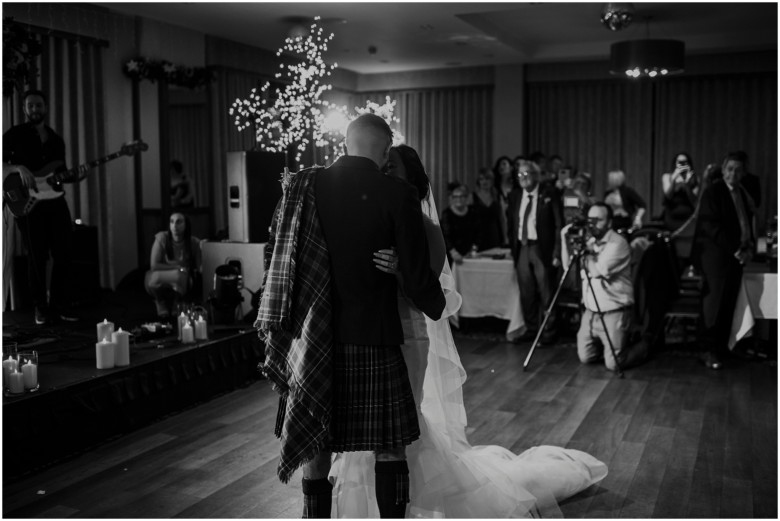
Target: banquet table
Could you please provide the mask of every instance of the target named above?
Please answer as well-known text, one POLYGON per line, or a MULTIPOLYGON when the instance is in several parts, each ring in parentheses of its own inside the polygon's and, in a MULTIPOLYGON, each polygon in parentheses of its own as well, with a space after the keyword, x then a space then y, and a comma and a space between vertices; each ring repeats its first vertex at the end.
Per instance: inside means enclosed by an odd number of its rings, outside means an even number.
POLYGON ((752 335, 756 319, 777 319, 777 296, 778 282, 777 271, 771 273, 767 265, 755 263, 745 267, 740 286, 728 342, 729 349, 733 349, 737 342, 752 335))
POLYGON ((490 316, 510 321, 505 334, 508 340, 513 340, 525 334, 526 328, 520 303, 519 287, 513 261, 509 258, 495 259, 489 253, 477 258, 465 258, 461 264, 453 264, 452 268, 456 289, 462 295, 462 305, 457 315, 450 318, 452 322, 457 328, 460 317, 479 317, 490 316))

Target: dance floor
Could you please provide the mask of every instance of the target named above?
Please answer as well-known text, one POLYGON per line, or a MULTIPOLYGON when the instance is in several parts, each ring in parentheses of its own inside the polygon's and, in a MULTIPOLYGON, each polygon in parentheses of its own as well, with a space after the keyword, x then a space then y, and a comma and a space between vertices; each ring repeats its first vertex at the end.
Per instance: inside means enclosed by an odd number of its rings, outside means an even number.
MULTIPOLYGON (((671 343, 643 366, 627 370, 622 380, 597 365, 580 365, 570 334, 556 345, 538 348, 526 373, 521 369, 531 343, 514 344, 504 339, 505 324, 474 328, 454 334, 468 377, 464 392, 469 421, 468 434, 471 444, 499 444, 518 452, 543 443, 585 450, 608 464, 610 474, 600 483, 561 503, 564 517, 777 518, 777 357, 731 360, 727 369, 717 372, 706 370, 690 346, 671 343)), ((277 398, 267 381, 261 380, 132 431, 28 476, 3 483, 3 516, 20 518, 63 517, 112 518, 298 518, 301 513, 300 472, 285 486, 275 477, 279 444, 272 434, 277 398)), ((4 444, 4 456, 14 449, 4 444)))

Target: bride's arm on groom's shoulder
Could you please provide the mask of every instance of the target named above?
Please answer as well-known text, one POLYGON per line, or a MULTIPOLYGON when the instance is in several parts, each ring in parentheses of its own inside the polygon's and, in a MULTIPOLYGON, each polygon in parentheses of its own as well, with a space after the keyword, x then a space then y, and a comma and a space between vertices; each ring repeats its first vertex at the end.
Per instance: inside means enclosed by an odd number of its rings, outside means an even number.
POLYGON ((423 215, 423 219, 429 248, 431 267, 436 274, 441 273, 444 266, 444 262, 446 258, 446 247, 443 235, 440 227, 429 218, 423 215))

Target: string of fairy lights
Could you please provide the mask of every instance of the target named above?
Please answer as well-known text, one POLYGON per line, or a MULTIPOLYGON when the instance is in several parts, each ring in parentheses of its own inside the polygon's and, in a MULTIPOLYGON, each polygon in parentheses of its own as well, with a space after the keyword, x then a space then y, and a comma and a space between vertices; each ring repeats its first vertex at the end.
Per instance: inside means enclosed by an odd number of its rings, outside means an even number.
MULTIPOLYGON (((285 152, 294 147, 296 163, 303 167, 300 163, 303 154, 312 144, 323 152, 326 164, 331 156, 343 153, 343 134, 349 121, 358 115, 368 112, 381 116, 392 126, 401 122, 394 114, 396 102, 387 97, 384 104, 368 101, 365 107, 355 109, 354 114, 349 114, 346 106, 339 106, 322 98, 323 94, 333 89, 327 79, 337 67, 337 63, 328 64, 324 59, 329 43, 334 37, 334 33, 324 36, 319 17, 315 17, 307 36, 288 37, 277 53, 280 58, 283 53, 296 57, 299 61, 289 64, 279 64, 282 71, 275 74, 277 80, 283 77, 286 81, 283 87, 272 88, 271 82, 267 81, 258 89, 252 89, 247 99, 236 99, 228 111, 239 131, 254 128, 259 149, 271 152, 285 152)), ((394 130, 394 145, 403 142, 403 136, 394 130)))

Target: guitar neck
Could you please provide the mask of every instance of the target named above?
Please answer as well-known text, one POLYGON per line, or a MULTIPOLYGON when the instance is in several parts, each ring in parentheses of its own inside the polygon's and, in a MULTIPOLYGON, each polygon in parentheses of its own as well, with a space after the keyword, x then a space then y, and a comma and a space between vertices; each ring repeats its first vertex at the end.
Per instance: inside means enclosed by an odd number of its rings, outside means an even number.
POLYGON ((92 169, 124 155, 121 151, 113 153, 64 171, 56 173, 54 175, 56 181, 61 182, 69 178, 83 167, 87 167, 88 169, 92 169))

